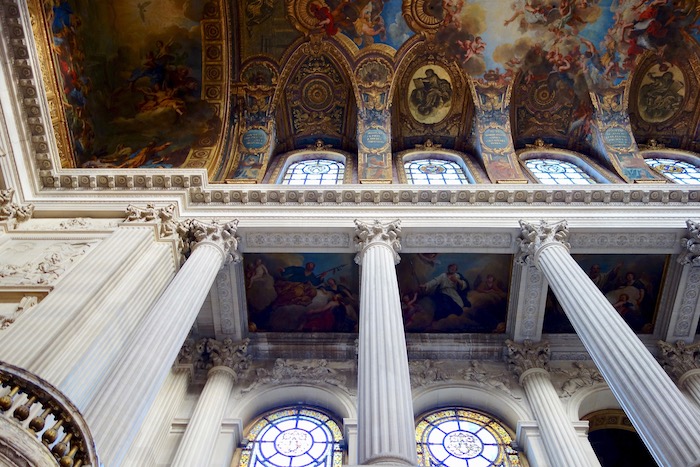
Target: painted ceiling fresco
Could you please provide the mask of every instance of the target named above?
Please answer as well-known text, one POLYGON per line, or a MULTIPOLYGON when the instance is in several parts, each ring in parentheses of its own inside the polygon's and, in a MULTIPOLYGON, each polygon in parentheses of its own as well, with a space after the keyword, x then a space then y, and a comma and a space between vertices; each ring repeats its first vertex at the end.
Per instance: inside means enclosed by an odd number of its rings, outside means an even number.
POLYGON ((211 0, 167 0, 104 2, 81 0, 29 0, 45 73, 63 167, 152 168, 203 167, 214 181, 261 183, 271 160, 281 152, 304 148, 318 140, 356 155, 359 181, 391 182, 392 154, 429 140, 446 148, 468 152, 480 161, 492 181, 525 181, 514 152, 539 138, 557 147, 584 152, 629 181, 658 180, 638 156, 639 144, 652 138, 670 147, 696 151, 700 138, 698 100, 700 5, 699 0, 245 0, 234 2, 211 0))
MULTIPOLYGON (((637 334, 652 334, 658 310, 658 306, 668 259, 667 255, 572 255, 577 262, 606 297, 620 315, 637 334)), ((574 333, 573 328, 556 298, 550 289, 548 294, 543 327, 543 333, 574 333)))

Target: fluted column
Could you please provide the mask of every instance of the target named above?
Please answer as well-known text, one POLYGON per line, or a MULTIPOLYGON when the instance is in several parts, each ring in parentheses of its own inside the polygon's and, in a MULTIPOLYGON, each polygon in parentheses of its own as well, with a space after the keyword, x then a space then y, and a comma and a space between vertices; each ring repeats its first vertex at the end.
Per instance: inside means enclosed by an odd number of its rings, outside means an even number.
POLYGON ((679 387, 685 390, 696 405, 700 405, 700 343, 696 343, 688 346, 684 341, 680 340, 675 345, 662 341, 657 342, 661 351, 660 360, 664 368, 677 382, 679 387))
POLYGON ((116 466, 121 465, 127 450, 177 355, 181 345, 190 330, 222 264, 234 254, 237 261, 241 259, 236 251, 237 243, 235 222, 223 225, 190 221, 181 228, 186 244, 190 246, 192 253, 173 280, 142 321, 139 327, 125 346, 126 350, 111 373, 98 390, 97 395, 87 406, 85 415, 91 426, 101 458, 105 465, 116 466))
POLYGON ((114 286, 130 271, 134 261, 152 242, 154 234, 153 226, 123 224, 103 241, 58 282, 54 289, 28 313, 22 314, 6 332, 0 342, 0 359, 4 360, 21 367, 31 369, 41 360, 54 353, 62 343, 64 337, 70 336, 73 326, 82 322, 92 311, 96 305, 104 301, 114 286))
POLYGON ((688 401, 605 297, 571 256, 568 250, 568 232, 565 221, 550 225, 542 221, 538 226, 521 221, 522 237, 519 262, 533 262, 543 272, 577 334, 622 407, 658 463, 664 466, 700 466, 700 430, 687 428, 700 426, 700 412, 688 401))
POLYGON ((386 224, 376 221, 371 224, 355 220, 357 228, 355 240, 359 251, 355 260, 361 267, 358 379, 358 438, 359 452, 358 459, 361 464, 388 463, 412 465, 417 464, 414 419, 408 362, 397 278, 395 267, 399 260, 398 252, 400 248, 398 221, 386 224))
POLYGON ((235 344, 229 339, 219 342, 213 339, 208 339, 203 343, 207 351, 207 366, 213 365, 207 375, 207 380, 171 465, 175 467, 190 467, 196 465, 209 466, 216 440, 221 430, 221 423, 231 391, 240 373, 248 368, 249 359, 246 355, 248 340, 235 344))
POLYGON ((574 426, 568 418, 557 393, 551 382, 548 369, 549 359, 549 346, 547 342, 534 343, 527 341, 521 344, 508 340, 506 344, 508 355, 508 359, 511 369, 520 377, 520 384, 524 387, 527 398, 538 422, 550 465, 555 466, 580 467, 590 467, 601 466, 598 462, 592 465, 592 460, 584 450, 574 426))
POLYGON ((157 465, 158 455, 168 434, 172 421, 185 398, 192 374, 192 365, 176 365, 168 375, 148 413, 133 443, 129 449, 124 465, 143 467, 157 465))

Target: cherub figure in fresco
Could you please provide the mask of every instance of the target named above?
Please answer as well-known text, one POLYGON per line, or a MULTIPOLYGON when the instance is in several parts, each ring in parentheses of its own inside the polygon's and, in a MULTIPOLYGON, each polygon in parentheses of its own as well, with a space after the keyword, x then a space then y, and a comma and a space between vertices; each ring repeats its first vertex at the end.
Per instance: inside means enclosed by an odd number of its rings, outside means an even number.
POLYGON ((384 21, 380 14, 373 14, 373 10, 375 2, 369 2, 363 9, 359 18, 354 22, 354 26, 357 37, 354 38, 354 42, 359 45, 365 44, 368 45, 374 43, 374 36, 380 35, 381 40, 386 40, 386 30, 384 21))
POLYGON ((443 0, 442 3, 443 17, 443 21, 445 25, 450 25, 458 29, 461 29, 462 25, 460 18, 460 15, 464 6, 464 0, 443 0))
POLYGON ((516 0, 511 4, 511 8, 515 11, 512 17, 504 21, 504 26, 507 26, 522 16, 520 27, 521 29, 526 30, 528 25, 535 24, 541 24, 543 25, 548 23, 548 14, 552 11, 553 7, 548 8, 541 5, 536 6, 533 4, 533 0, 516 0))
POLYGON ((461 50, 464 52, 464 56, 462 59, 462 63, 465 64, 474 56, 482 54, 485 50, 486 44, 479 35, 472 40, 467 39, 463 40, 458 40, 456 41, 461 50))

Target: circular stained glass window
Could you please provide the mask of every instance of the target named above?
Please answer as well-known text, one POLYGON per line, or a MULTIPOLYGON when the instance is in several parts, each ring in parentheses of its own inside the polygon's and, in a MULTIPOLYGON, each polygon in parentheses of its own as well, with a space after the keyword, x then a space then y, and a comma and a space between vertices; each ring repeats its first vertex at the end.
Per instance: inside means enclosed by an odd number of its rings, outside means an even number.
POLYGON ((343 453, 340 445, 342 435, 338 424, 329 416, 318 410, 304 407, 293 407, 279 410, 263 415, 250 426, 247 437, 248 443, 242 453, 240 467, 299 467, 314 466, 341 467, 343 453))
POLYGON ((472 467, 507 466, 522 466, 517 450, 513 449, 511 435, 497 419, 483 413, 463 408, 447 408, 428 413, 419 420, 416 431, 417 446, 419 465, 427 466, 472 467))

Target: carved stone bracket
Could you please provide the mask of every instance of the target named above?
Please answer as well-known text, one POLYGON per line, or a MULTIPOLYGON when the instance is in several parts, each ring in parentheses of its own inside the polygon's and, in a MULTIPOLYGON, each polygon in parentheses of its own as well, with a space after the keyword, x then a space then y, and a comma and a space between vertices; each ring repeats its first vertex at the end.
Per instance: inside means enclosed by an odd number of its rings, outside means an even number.
POLYGON ((573 362, 572 364, 575 370, 566 370, 562 369, 557 371, 569 377, 562 383, 561 390, 561 397, 569 397, 582 388, 592 386, 597 383, 604 382, 604 379, 597 369, 586 366, 580 362, 573 362))
POLYGON ((159 227, 159 234, 161 238, 168 237, 176 233, 177 223, 174 218, 175 216, 176 204, 171 204, 162 208, 158 208, 152 203, 148 203, 144 209, 131 204, 127 206, 125 222, 130 223, 156 223, 159 227))
POLYGON ((551 244, 559 243, 569 249, 571 245, 568 243, 569 233, 566 220, 551 224, 541 219, 538 226, 520 219, 521 235, 519 242, 520 251, 516 255, 516 261, 520 264, 535 264, 537 255, 541 249, 551 244))
POLYGON ((383 244, 392 250, 394 257, 395 265, 401 260, 398 253, 401 249, 400 237, 401 231, 399 219, 388 223, 383 223, 377 219, 371 224, 355 219, 356 229, 354 240, 356 244, 356 248, 359 252, 355 257, 355 261, 358 265, 362 265, 362 259, 366 250, 371 246, 383 244))
POLYGON ((658 341, 658 345, 661 351, 659 359, 665 370, 675 379, 679 380, 687 373, 692 370, 700 369, 700 343, 696 343, 688 346, 684 341, 678 341, 675 345, 662 341, 658 341))
POLYGON ((511 340, 506 340, 506 348, 507 352, 506 359, 511 369, 519 378, 528 370, 536 368, 549 370, 550 350, 549 342, 545 341, 534 343, 526 339, 521 345, 511 340))
POLYGON ((682 239, 681 243, 685 250, 680 255, 678 259, 680 264, 690 264, 693 266, 700 266, 700 224, 689 219, 686 222, 688 232, 688 236, 682 239))
POLYGON ((0 221, 8 222, 11 228, 16 228, 17 224, 31 219, 34 208, 33 204, 22 205, 11 202, 14 195, 14 189, 9 189, 7 190, 0 190, 0 221))
POLYGON ((241 394, 245 394, 250 392, 257 388, 268 385, 276 385, 288 383, 323 383, 341 388, 346 392, 350 392, 346 386, 346 376, 330 366, 328 361, 324 359, 309 359, 305 360, 283 359, 280 358, 276 360, 272 369, 262 368, 257 368, 252 376, 251 385, 240 390, 241 394))
POLYGON ((238 250, 239 238, 236 236, 238 221, 236 220, 223 224, 219 224, 215 221, 207 223, 192 219, 181 222, 177 225, 177 231, 181 236, 183 243, 183 252, 187 258, 199 245, 206 244, 212 245, 220 249, 225 259, 224 264, 231 262, 241 262, 242 256, 238 250))

